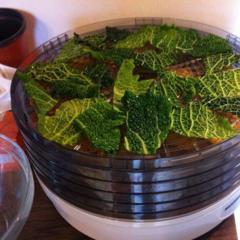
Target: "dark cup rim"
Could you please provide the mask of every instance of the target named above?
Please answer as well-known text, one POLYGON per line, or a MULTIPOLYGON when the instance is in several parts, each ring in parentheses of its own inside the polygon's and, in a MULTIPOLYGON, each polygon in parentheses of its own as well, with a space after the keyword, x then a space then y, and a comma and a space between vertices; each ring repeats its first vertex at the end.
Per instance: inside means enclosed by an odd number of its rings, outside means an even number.
POLYGON ((1 41, 0 42, 0 48, 10 44, 11 43, 18 37, 23 33, 26 28, 26 22, 24 16, 17 10, 9 8, 0 8, 0 18, 3 17, 5 17, 7 21, 7 19, 12 19, 16 20, 21 23, 21 24, 17 31, 9 37, 1 41))

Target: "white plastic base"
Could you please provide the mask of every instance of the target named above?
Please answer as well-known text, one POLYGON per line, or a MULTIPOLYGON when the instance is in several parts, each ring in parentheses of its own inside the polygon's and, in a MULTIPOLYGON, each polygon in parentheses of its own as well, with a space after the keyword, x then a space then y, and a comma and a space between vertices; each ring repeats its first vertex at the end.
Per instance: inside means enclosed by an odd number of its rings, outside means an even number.
POLYGON ((109 218, 94 214, 78 208, 62 199, 51 191, 39 180, 40 184, 50 200, 51 200, 62 217, 74 227, 78 230, 92 238, 98 240, 121 240, 125 239, 138 240, 190 240, 200 236, 209 231, 220 223, 226 218, 231 215, 240 203, 240 187, 239 187, 226 197, 212 205, 211 205, 204 209, 191 214, 171 219, 156 221, 131 221, 109 218))

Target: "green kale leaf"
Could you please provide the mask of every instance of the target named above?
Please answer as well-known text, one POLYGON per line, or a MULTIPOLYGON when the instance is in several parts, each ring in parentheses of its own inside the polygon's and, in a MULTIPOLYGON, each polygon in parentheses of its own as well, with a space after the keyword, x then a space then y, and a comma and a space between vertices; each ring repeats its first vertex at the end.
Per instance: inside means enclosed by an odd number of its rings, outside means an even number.
POLYGON ((130 32, 128 30, 124 29, 122 29, 114 27, 106 27, 106 41, 112 43, 116 42, 125 38, 129 35, 130 35, 130 32))
POLYGON ((221 53, 231 53, 233 52, 231 47, 227 41, 227 40, 224 39, 220 37, 210 34, 206 36, 201 38, 200 40, 196 42, 193 49, 190 53, 195 57, 204 57, 221 53))
POLYGON ((64 63, 68 62, 73 59, 88 54, 92 53, 93 51, 90 47, 82 43, 78 43, 74 37, 66 42, 54 60, 54 62, 58 62, 58 63, 62 62, 64 63))
POLYGON ((156 27, 155 34, 152 43, 152 45, 160 49, 164 52, 169 54, 178 53, 178 52, 183 53, 187 53, 191 51, 193 51, 192 50, 199 39, 199 35, 196 30, 191 29, 187 29, 179 28, 173 25, 164 25, 156 27))
POLYGON ((220 98, 222 97, 212 98, 207 97, 203 99, 202 100, 203 104, 207 105, 210 109, 218 111, 227 112, 229 112, 235 115, 240 116, 240 97, 234 98, 235 97, 231 98, 220 98))
POLYGON ((170 65, 175 63, 175 56, 172 54, 164 53, 166 52, 157 53, 153 50, 149 50, 141 53, 137 53, 135 56, 135 64, 138 65, 142 66, 153 71, 160 72, 162 72, 164 68, 170 65))
POLYGON ((116 63, 114 64, 121 65, 122 61, 128 58, 131 58, 132 54, 132 50, 131 49, 123 48, 109 48, 111 49, 106 49, 102 54, 101 58, 98 58, 98 60, 106 61, 116 63))
POLYGON ((126 124, 127 128, 125 137, 124 138, 124 143, 126 150, 130 151, 137 154, 154 154, 161 144, 166 138, 168 134, 170 128, 171 118, 170 119, 172 107, 170 103, 166 97, 154 94, 150 91, 144 94, 137 96, 134 93, 127 91, 122 99, 123 104, 126 111, 126 124))
POLYGON ((101 33, 95 34, 82 38, 77 34, 75 34, 75 38, 77 38, 77 42, 81 44, 84 44, 96 50, 105 50, 110 47, 111 47, 112 44, 128 36, 131 33, 127 30, 114 27, 108 27, 108 25, 105 29, 105 34, 101 33))
POLYGON ((131 34, 125 38, 121 40, 116 43, 115 48, 129 49, 140 48, 144 46, 147 42, 150 42, 150 44, 153 40, 154 35, 156 30, 156 26, 146 26, 142 27, 137 31, 131 34))
POLYGON ((124 95, 126 90, 133 92, 135 94, 140 94, 145 92, 149 89, 151 84, 153 83, 153 79, 139 81, 139 75, 133 75, 133 71, 135 66, 134 64, 134 60, 132 59, 125 59, 121 65, 116 78, 114 86, 114 93, 113 102, 116 106, 121 104, 121 99, 124 95))
POLYGON ((157 92, 158 92, 162 95, 167 97, 170 102, 175 106, 179 106, 183 104, 183 103, 187 103, 190 102, 197 92, 196 87, 196 81, 194 78, 188 77, 185 78, 178 76, 173 72, 165 72, 161 74, 160 79, 157 83, 157 88, 156 86, 157 92))
POLYGON ((61 80, 63 81, 58 81, 54 82, 53 87, 53 94, 58 97, 67 97, 83 99, 84 98, 98 97, 100 93, 99 85, 97 84, 89 83, 91 84, 79 84, 79 82, 77 81, 71 80, 73 81, 65 80, 61 80))
POLYGON ((177 27, 173 26, 165 25, 159 26, 146 26, 142 27, 137 31, 133 33, 124 39, 116 43, 115 48, 129 48, 131 49, 144 47, 144 45, 148 42, 154 46, 162 50, 163 52, 168 53, 187 52, 192 51, 193 47, 196 43, 198 41, 199 37, 198 33, 194 30, 190 29, 181 29, 177 27))
POLYGON ((174 109, 172 115, 172 123, 171 127, 173 131, 181 135, 189 137, 206 138, 204 139, 217 138, 223 140, 234 136, 237 134, 236 132, 227 120, 223 117, 218 115, 213 112, 206 106, 196 102, 190 102, 187 106, 183 107, 179 107, 174 109))
POLYGON ((94 49, 101 49, 105 47, 106 36, 104 34, 98 33, 100 34, 96 34, 84 37, 82 42, 86 44, 94 49))
POLYGON ((240 97, 240 69, 234 69, 232 70, 224 71, 209 75, 206 75, 202 77, 198 78, 198 84, 199 92, 198 92, 201 97, 209 97, 213 98, 222 97, 240 97))
POLYGON ((108 153, 115 153, 119 149, 120 139, 120 131, 119 127, 124 123, 125 117, 121 111, 114 109, 110 103, 104 102, 98 102, 85 111, 76 118, 75 123, 78 128, 87 136, 95 147, 103 150, 108 153))
POLYGON ((132 53, 132 51, 126 48, 127 49, 121 48, 106 48, 106 44, 105 40, 106 37, 100 34, 101 35, 94 35, 88 36, 82 39, 79 36, 69 40, 69 41, 65 43, 65 44, 56 57, 55 60, 56 63, 66 63, 72 60, 82 56, 89 55, 96 59, 100 61, 111 61, 115 63, 120 65, 123 60, 124 59, 129 57, 132 53))
POLYGON ((39 116, 38 124, 37 128, 42 135, 49 140, 54 141, 60 144, 65 145, 72 145, 76 144, 79 139, 80 135, 80 130, 76 129, 73 122, 78 116, 81 113, 88 109, 95 101, 92 99, 85 99, 81 100, 77 99, 72 99, 74 100, 67 101, 61 104, 61 106, 56 110, 55 115, 51 116, 39 116))
POLYGON ((45 64, 35 64, 30 67, 27 73, 27 77, 30 79, 38 81, 43 81, 52 83, 56 81, 60 81, 67 80, 72 81, 70 80, 78 81, 80 85, 81 84, 90 84, 93 82, 87 76, 72 68, 68 65, 64 63, 49 63, 45 64))
POLYGON ((34 81, 27 81, 25 82, 24 83, 24 87, 29 97, 31 97, 35 107, 38 114, 45 114, 56 105, 57 101, 54 99, 45 91, 34 81))
POLYGON ((240 55, 236 55, 231 53, 222 53, 214 55, 213 55, 203 58, 203 62, 205 69, 205 73, 209 75, 211 75, 211 74, 219 71, 226 70, 231 67, 234 63, 237 63, 240 59, 240 55))
POLYGON ((99 84, 94 84, 92 80, 87 76, 83 73, 76 70, 72 68, 65 63, 50 63, 48 64, 43 64, 33 65, 30 69, 27 74, 29 79, 33 79, 39 81, 45 81, 51 83, 52 85, 53 94, 58 97, 85 98, 95 97, 99 95, 99 84))
POLYGON ((84 69, 83 73, 86 75, 96 83, 100 85, 102 89, 102 87, 110 87, 113 85, 114 79, 113 75, 108 69, 105 63, 96 63, 98 64, 93 64, 89 65, 84 69))

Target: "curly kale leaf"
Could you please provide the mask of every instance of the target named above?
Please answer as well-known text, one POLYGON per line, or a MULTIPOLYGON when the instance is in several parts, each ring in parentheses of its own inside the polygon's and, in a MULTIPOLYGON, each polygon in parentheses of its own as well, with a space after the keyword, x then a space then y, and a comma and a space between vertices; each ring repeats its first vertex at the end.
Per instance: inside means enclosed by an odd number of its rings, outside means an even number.
POLYGON ((227 112, 229 112, 235 115, 240 116, 240 97, 234 98, 223 98, 219 97, 215 98, 211 98, 207 97, 207 98, 202 99, 203 104, 207 105, 210 109, 218 111, 227 112))
POLYGON ((126 124, 127 128, 125 137, 124 138, 124 143, 126 150, 130 151, 137 154, 154 154, 161 144, 167 137, 170 126, 171 121, 170 117, 172 108, 168 100, 163 96, 157 95, 150 92, 145 93, 138 96, 132 93, 127 91, 124 96, 122 100, 127 115, 126 120, 126 124))
POLYGON ((189 53, 194 48, 195 44, 199 41, 199 37, 200 37, 197 31, 193 29, 184 29, 178 28, 179 34, 178 42, 177 42, 176 46, 176 50, 177 50, 183 53, 189 53))
POLYGON ((116 43, 115 47, 118 48, 131 48, 129 49, 139 48, 143 47, 147 42, 151 43, 154 46, 160 49, 165 53, 188 52, 192 50, 195 44, 199 38, 198 34, 195 30, 187 29, 181 29, 174 26, 163 25, 161 26, 145 26, 139 29, 138 31, 133 33, 124 39, 116 43))
POLYGON ((115 48, 132 49, 136 48, 140 48, 144 46, 147 42, 149 42, 151 43, 155 34, 156 28, 155 26, 145 26, 143 27, 142 27, 137 31, 131 34, 127 37, 122 40, 118 41, 115 46, 115 48))
POLYGON ((109 44, 112 45, 113 43, 118 41, 127 37, 130 33, 128 30, 114 27, 108 27, 108 25, 105 29, 105 34, 101 33, 95 34, 82 38, 77 34, 75 32, 75 38, 78 44, 84 44, 92 48, 93 49, 99 49, 99 50, 107 48, 109 44))
POLYGON ((128 48, 132 49, 142 47, 148 42, 154 46, 160 49, 166 53, 189 53, 196 57, 204 57, 220 53, 232 53, 232 48, 226 40, 214 35, 210 34, 204 37, 200 37, 196 30, 188 29, 182 29, 174 26, 166 25, 160 26, 146 26, 141 28, 136 32, 130 35, 124 39, 117 42, 115 48, 128 48))
POLYGON ((102 57, 102 50, 105 46, 105 36, 102 34, 97 34, 89 36, 87 36, 83 38, 79 35, 75 33, 74 32, 74 37, 68 40, 61 49, 60 51, 55 58, 54 61, 59 63, 60 62, 65 63, 69 62, 74 59, 87 55, 91 55, 93 57, 97 59, 101 59, 102 57))
POLYGON ((55 115, 51 116, 39 116, 38 125, 38 130, 45 138, 63 145, 72 145, 76 144, 79 139, 80 135, 80 131, 76 129, 73 122, 78 116, 78 115, 86 110, 94 103, 94 99, 85 99, 81 100, 77 99, 72 99, 74 100, 67 101, 61 104, 61 106, 56 110, 55 115))
POLYGON ((195 57, 204 57, 221 53, 231 53, 233 52, 231 47, 228 42, 228 41, 220 37, 210 34, 206 36, 201 38, 200 40, 196 42, 193 49, 190 53, 195 57))
POLYGON ((232 70, 224 71, 209 75, 206 75, 198 79, 199 90, 198 94, 202 97, 209 97, 213 98, 222 97, 239 97, 240 95, 240 69, 234 69, 232 70))
POLYGON ((97 59, 99 60, 112 62, 120 66, 123 61, 124 60, 131 57, 132 55, 132 51, 126 48, 109 48, 111 49, 107 49, 102 53, 102 57, 101 59, 97 59))
POLYGON ((79 99, 95 97, 99 96, 100 92, 99 85, 95 84, 79 84, 79 82, 77 81, 71 80, 73 81, 65 80, 61 80, 63 81, 58 81, 54 82, 53 87, 53 94, 59 97, 64 97, 79 98, 79 99))
POLYGON ((24 87, 29 97, 31 97, 35 107, 38 114, 45 114, 56 105, 57 101, 54 99, 35 82, 33 81, 26 81, 28 82, 24 82, 24 87))
POLYGON ((149 50, 141 53, 137 53, 135 56, 135 61, 136 65, 139 65, 144 67, 153 71, 160 72, 166 67, 170 65, 175 63, 175 56, 172 54, 164 53, 166 52, 157 53, 153 50, 149 50))
POLYGON ((71 80, 77 81, 81 84, 91 84, 91 79, 64 63, 48 63, 46 64, 35 64, 31 66, 27 73, 28 78, 34 80, 39 81, 52 82, 66 80, 72 81, 71 80))
POLYGON ((190 29, 185 29, 179 28, 173 25, 161 25, 163 26, 156 27, 155 35, 152 42, 152 45, 158 48, 162 49, 163 52, 170 53, 175 53, 179 52, 182 53, 187 53, 191 51, 193 51, 192 50, 199 39, 199 35, 196 30, 190 29))
POLYGON ((213 55, 203 58, 203 62, 205 69, 205 73, 209 75, 210 75, 213 73, 220 71, 225 70, 230 67, 235 63, 237 63, 240 59, 240 55, 236 55, 231 53, 222 53, 214 55, 213 55))
POLYGON ((132 51, 126 48, 127 49, 121 48, 106 48, 106 41, 107 41, 105 36, 100 34, 96 34, 98 35, 94 35, 88 36, 82 39, 79 35, 77 35, 73 38, 67 41, 56 57, 55 60, 56 63, 66 63, 72 60, 82 56, 89 55, 96 59, 100 61, 111 61, 119 65, 120 65, 123 60, 124 59, 129 57, 132 53, 132 51))
POLYGON ((88 66, 84 69, 83 73, 93 80, 93 81, 97 83, 102 87, 110 87, 113 85, 114 79, 111 72, 108 69, 105 63, 96 63, 98 64, 93 64, 88 66))
POLYGON ((113 43, 123 39, 127 37, 127 36, 131 34, 130 33, 128 30, 124 29, 122 29, 114 27, 108 27, 107 25, 106 30, 106 41, 109 42, 113 43))
POLYGON ((101 149, 108 153, 115 153, 119 149, 120 139, 120 131, 119 127, 123 124, 125 120, 125 116, 118 110, 114 109, 112 105, 106 102, 98 102, 85 111, 77 117, 75 121, 76 127, 83 131, 88 138, 89 138, 92 143, 94 147, 101 149))
POLYGON ((71 38, 73 39, 68 40, 64 45, 54 60, 54 61, 59 63, 60 62, 66 63, 75 58, 80 57, 87 54, 93 53, 93 50, 88 46, 82 43, 78 43, 75 38, 71 38))
POLYGON ((187 103, 191 101, 192 99, 196 94, 196 80, 190 77, 188 77, 184 78, 176 75, 175 73, 171 72, 164 72, 163 74, 162 72, 160 79, 157 84, 157 91, 162 95, 166 96, 171 103, 176 106, 180 106, 183 103, 187 103))
POLYGON ((32 65, 30 69, 27 73, 29 79, 32 79, 38 81, 43 81, 47 82, 52 83, 53 87, 53 94, 58 97, 86 98, 90 97, 94 97, 99 95, 99 84, 94 84, 92 80, 88 76, 83 73, 76 70, 64 63, 49 63, 47 64, 40 64, 32 65))
POLYGON ((195 102, 190 102, 187 106, 180 108, 174 108, 172 115, 172 130, 177 133, 184 136, 191 137, 203 138, 207 139, 214 138, 222 139, 223 140, 235 136, 236 132, 227 120, 221 116, 218 115, 213 112, 207 107, 199 103, 195 102))
POLYGON ((96 34, 84 37, 82 42, 89 46, 90 47, 92 47, 94 49, 103 49, 105 46, 106 37, 105 35, 100 33, 101 34, 96 34))
POLYGON ((27 73, 23 73, 19 71, 17 71, 16 74, 17 76, 23 83, 24 88, 27 94, 31 99, 36 109, 36 112, 39 114, 45 114, 52 108, 56 105, 57 101, 50 96, 38 83, 30 78, 29 77, 27 73))
POLYGON ((132 59, 125 59, 121 65, 116 78, 114 86, 114 92, 113 103, 116 105, 120 105, 121 101, 121 99, 124 95, 126 90, 133 92, 135 94, 140 94, 145 92, 149 89, 151 84, 153 83, 153 79, 139 81, 139 75, 133 75, 133 71, 135 66, 134 64, 134 60, 132 59))

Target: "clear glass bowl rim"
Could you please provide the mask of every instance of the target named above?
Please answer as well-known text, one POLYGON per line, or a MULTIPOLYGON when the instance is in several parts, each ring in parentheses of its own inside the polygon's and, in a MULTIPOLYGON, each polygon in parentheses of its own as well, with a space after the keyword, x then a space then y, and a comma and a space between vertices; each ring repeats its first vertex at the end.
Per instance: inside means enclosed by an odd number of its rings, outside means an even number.
POLYGON ((7 229, 7 230, 1 238, 2 240, 9 239, 10 236, 13 237, 18 234, 23 226, 23 222, 21 222, 22 218, 28 215, 30 211, 32 204, 34 192, 34 187, 32 171, 28 160, 25 153, 24 152, 18 144, 6 136, 0 133, 0 140, 2 140, 8 144, 12 145, 17 151, 21 160, 20 162, 17 156, 16 160, 21 167, 21 169, 23 172, 26 178, 26 185, 25 190, 26 190, 22 199, 23 199, 15 218, 7 229), (26 205, 30 203, 30 206, 26 205))

